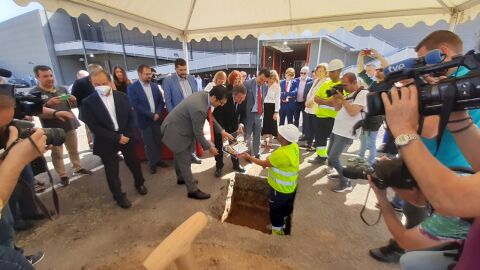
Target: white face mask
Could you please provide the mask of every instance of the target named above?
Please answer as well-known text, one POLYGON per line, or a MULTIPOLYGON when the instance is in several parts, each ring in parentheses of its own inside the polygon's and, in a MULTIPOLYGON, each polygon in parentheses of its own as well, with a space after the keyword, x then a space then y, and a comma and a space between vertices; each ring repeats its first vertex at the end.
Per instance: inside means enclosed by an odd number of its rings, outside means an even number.
POLYGON ((105 85, 103 86, 96 86, 95 89, 97 91, 102 95, 106 96, 110 93, 111 89, 111 86, 105 85))

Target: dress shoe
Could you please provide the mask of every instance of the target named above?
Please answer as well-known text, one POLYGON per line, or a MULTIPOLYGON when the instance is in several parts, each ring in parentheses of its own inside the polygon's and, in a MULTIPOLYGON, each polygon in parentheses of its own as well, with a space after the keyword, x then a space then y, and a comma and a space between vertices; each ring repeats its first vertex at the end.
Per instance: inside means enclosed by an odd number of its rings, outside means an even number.
POLYGON ((156 166, 150 166, 149 169, 150 174, 156 174, 157 171, 156 166))
POLYGON ((200 164, 202 163, 201 159, 200 159, 194 154, 192 154, 191 158, 191 162, 196 164, 200 164))
POLYGON ((91 175, 93 172, 89 170, 82 168, 75 172, 75 174, 91 175))
POLYGON ((239 166, 238 167, 234 167, 233 170, 239 173, 245 173, 246 171, 243 167, 239 166))
POLYGON ((131 207, 132 205, 130 201, 127 198, 125 193, 122 193, 120 196, 115 198, 116 201, 118 205, 122 208, 126 209, 131 207))
MULTIPOLYGON (((185 184, 185 181, 182 179, 177 179, 177 185, 181 185, 185 184)), ((194 180, 194 183, 197 184, 198 184, 198 180, 194 180)))
POLYGON ((65 177, 60 177, 61 184, 64 186, 68 186, 70 182, 69 181, 69 177, 67 176, 63 176, 65 177))
POLYGON ((166 162, 160 161, 156 163, 156 166, 160 167, 165 168, 169 167, 168 164, 164 163, 166 162))
POLYGON ((145 185, 141 185, 141 186, 136 187, 137 190, 140 195, 142 195, 142 196, 147 194, 148 192, 147 187, 146 189, 145 185))
POLYGON ((210 194, 202 192, 200 189, 197 189, 197 191, 192 193, 188 193, 188 198, 196 199, 198 200, 202 200, 209 199, 210 198, 210 194))
POLYGON ((221 177, 222 173, 222 168, 216 168, 215 173, 214 172, 215 177, 221 177))

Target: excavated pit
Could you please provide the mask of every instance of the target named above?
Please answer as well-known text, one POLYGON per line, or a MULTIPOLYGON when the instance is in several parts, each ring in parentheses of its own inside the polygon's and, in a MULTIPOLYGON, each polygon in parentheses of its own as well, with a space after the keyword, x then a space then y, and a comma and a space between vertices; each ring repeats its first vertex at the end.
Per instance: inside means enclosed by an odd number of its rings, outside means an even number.
POLYGON ((268 197, 269 187, 265 178, 258 177, 240 174, 236 174, 235 179, 230 181, 226 192, 222 192, 223 212, 220 217, 220 221, 247 227, 266 233, 270 233, 266 226, 270 224, 269 213, 269 206, 268 197))

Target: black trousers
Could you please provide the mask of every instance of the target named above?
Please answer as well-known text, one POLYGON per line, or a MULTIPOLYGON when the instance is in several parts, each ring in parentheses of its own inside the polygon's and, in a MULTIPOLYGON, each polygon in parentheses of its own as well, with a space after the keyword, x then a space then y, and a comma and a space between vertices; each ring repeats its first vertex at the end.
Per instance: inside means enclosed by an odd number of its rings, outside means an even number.
MULTIPOLYGON (((335 119, 336 118, 320 118, 316 117, 315 120, 315 146, 317 149, 317 154, 319 153, 319 149, 323 149, 326 150, 327 145, 327 141, 331 134, 333 127, 335 119)), ((325 150, 325 155, 320 156, 320 158, 324 158, 325 160, 327 157, 326 152, 325 150)))
MULTIPOLYGON (((302 129, 304 129, 305 123, 305 111, 304 113, 305 106, 305 102, 298 102, 297 100, 296 107, 296 108, 294 116, 294 125, 297 127, 299 127, 300 121, 300 117, 302 117, 303 128, 302 129)), ((304 130, 303 131, 303 133, 305 133, 304 130)))
POLYGON ((283 227, 285 224, 285 228, 284 230, 285 234, 290 234, 291 220, 291 215, 293 211, 295 196, 296 192, 290 193, 292 194, 287 194, 281 193, 277 191, 270 187, 269 198, 270 216, 270 220, 273 227, 283 227))
POLYGON ((121 182, 119 176, 119 161, 117 153, 121 151, 124 157, 125 163, 130 170, 132 174, 134 179, 134 184, 136 188, 144 184, 144 178, 142 172, 140 163, 136 155, 134 143, 131 141, 124 145, 120 145, 116 147, 112 147, 112 152, 108 153, 103 153, 99 155, 104 165, 105 172, 109 188, 115 199, 122 195, 121 182))
MULTIPOLYGON (((215 146, 218 151, 219 154, 215 156, 216 166, 217 169, 221 169, 224 167, 223 156, 223 144, 222 135, 220 134, 215 134, 214 137, 214 142, 215 146)), ((239 166, 239 159, 232 156, 231 155, 232 164, 234 168, 238 168, 239 166)))

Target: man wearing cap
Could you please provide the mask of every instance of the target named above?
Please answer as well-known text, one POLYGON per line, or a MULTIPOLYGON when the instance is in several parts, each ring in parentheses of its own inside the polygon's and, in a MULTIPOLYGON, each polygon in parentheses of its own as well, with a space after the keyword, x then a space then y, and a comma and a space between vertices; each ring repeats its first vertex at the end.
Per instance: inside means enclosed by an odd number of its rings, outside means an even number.
POLYGON ((344 64, 340 59, 335 59, 330 61, 327 69, 330 79, 324 82, 317 91, 314 101, 319 105, 316 112, 315 127, 315 135, 316 157, 312 159, 308 160, 308 162, 321 165, 324 164, 327 158, 327 140, 330 136, 334 123, 337 112, 335 108, 333 96, 327 96, 327 90, 331 90, 335 86, 341 84, 340 76, 342 68, 344 68, 344 64))
POLYGON ((253 157, 246 153, 241 155, 245 159, 265 168, 268 167, 268 176, 267 180, 270 187, 269 197, 270 211, 270 218, 272 226, 272 234, 277 235, 281 235, 290 234, 290 217, 293 210, 293 206, 296 190, 299 171, 300 157, 299 147, 297 143, 300 135, 298 128, 292 124, 279 126, 277 140, 281 146, 273 152, 268 159, 263 160, 253 157))
MULTIPOLYGON (((308 76, 309 72, 309 66, 303 66, 300 72, 300 77, 296 78, 295 80, 298 87, 296 99, 296 108, 294 116, 294 125, 299 127, 300 121, 300 117, 304 118, 305 103, 307 96, 312 86, 313 82, 312 78, 308 76)), ((302 124, 304 125, 304 120, 302 120, 302 124)), ((306 138, 302 135, 302 139, 306 138)), ((304 129, 302 133, 305 133, 304 129)))

